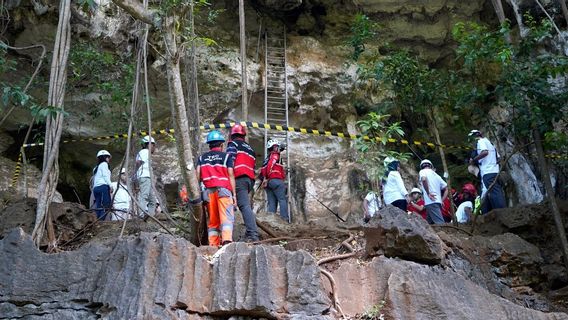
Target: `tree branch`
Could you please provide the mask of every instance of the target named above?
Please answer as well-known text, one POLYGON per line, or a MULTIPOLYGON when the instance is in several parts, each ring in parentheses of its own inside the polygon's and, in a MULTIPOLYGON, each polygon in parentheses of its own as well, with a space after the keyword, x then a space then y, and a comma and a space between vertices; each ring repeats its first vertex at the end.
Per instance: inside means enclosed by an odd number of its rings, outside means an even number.
POLYGON ((143 4, 135 0, 112 0, 114 4, 118 6, 123 9, 136 19, 148 24, 155 26, 159 25, 158 24, 157 13, 153 10, 147 9, 144 8, 143 4))

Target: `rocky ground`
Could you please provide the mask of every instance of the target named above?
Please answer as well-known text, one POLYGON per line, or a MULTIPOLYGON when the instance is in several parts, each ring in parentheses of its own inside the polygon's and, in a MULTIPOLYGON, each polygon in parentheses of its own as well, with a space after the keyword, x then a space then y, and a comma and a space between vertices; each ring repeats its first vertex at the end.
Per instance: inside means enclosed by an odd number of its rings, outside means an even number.
MULTIPOLYGON (((393 208, 386 209, 364 226, 358 223, 323 227, 312 224, 285 225, 276 217, 258 216, 261 223, 272 235, 262 232, 263 240, 257 243, 234 243, 219 250, 208 246, 196 247, 181 237, 168 235, 162 227, 151 221, 135 220, 127 222, 124 237, 119 239, 122 222, 96 222, 95 216, 79 205, 70 203, 53 204, 54 221, 58 242, 58 252, 46 254, 35 248, 28 234, 33 226, 34 200, 15 199, 3 194, 0 211, 0 318, 49 319, 195 319, 199 318, 226 319, 264 318, 269 319, 330 319, 344 316, 350 319, 451 319, 568 319, 566 297, 567 276, 555 241, 552 222, 544 205, 496 211, 479 219, 473 235, 470 226, 459 227, 445 226, 433 228, 416 216, 408 216, 393 208)), ((171 221, 165 218, 161 222, 172 232, 179 232, 171 221)), ((238 222, 234 238, 242 237, 242 223, 238 222)))

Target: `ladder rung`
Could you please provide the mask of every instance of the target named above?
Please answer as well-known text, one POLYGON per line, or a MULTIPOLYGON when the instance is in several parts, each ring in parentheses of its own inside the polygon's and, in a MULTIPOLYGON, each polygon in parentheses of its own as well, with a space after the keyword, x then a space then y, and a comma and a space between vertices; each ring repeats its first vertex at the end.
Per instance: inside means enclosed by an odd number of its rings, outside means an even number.
POLYGON ((284 109, 282 108, 268 107, 267 105, 266 109, 271 110, 278 110, 276 111, 281 110, 285 110, 285 107, 284 109))

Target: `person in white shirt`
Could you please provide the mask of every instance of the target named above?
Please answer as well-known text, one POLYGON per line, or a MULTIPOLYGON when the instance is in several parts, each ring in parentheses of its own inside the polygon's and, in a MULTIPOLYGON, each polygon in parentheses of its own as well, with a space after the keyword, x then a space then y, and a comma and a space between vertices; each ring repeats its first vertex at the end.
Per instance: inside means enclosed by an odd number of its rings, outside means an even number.
POLYGON ((470 219, 472 215, 473 209, 473 202, 471 201, 463 201, 458 207, 456 211, 456 216, 458 223, 467 223, 470 219))
POLYGON ((386 204, 390 204, 400 209, 404 212, 406 212, 408 203, 410 199, 409 198, 408 192, 405 186, 399 171, 400 167, 400 161, 390 157, 384 160, 387 165, 387 178, 383 190, 383 198, 386 204))
POLYGON ((376 215, 382 206, 380 198, 374 191, 370 191, 366 196, 363 202, 364 216, 364 222, 367 223, 370 219, 372 217, 376 215))
POLYGON ((496 149, 488 139, 483 137, 482 133, 478 130, 471 130, 468 136, 476 138, 476 148, 477 154, 474 158, 470 159, 470 166, 479 163, 481 182, 484 190, 488 191, 487 198, 481 208, 482 213, 486 213, 493 209, 502 208, 506 207, 504 192, 499 181, 495 181, 500 170, 498 162, 498 153, 496 149), (495 183, 491 189, 488 188, 495 182, 495 183))
POLYGON ((114 211, 112 217, 111 215, 111 220, 115 221, 120 220, 128 220, 130 217, 130 206, 131 198, 127 188, 127 184, 126 169, 122 168, 120 173, 118 182, 112 182, 111 185, 112 189, 117 191, 114 195, 113 203, 113 207, 114 211))
POLYGON ((447 183, 434 171, 432 162, 425 158, 420 164, 419 181, 422 191, 425 204, 425 208, 427 212, 427 221, 431 224, 442 224, 445 222, 442 214, 442 203, 448 197, 447 183))
POLYGON ((153 154, 155 150, 155 140, 149 136, 145 136, 142 140, 143 149, 138 152, 136 159, 137 175, 139 187, 140 189, 138 197, 138 201, 140 204, 142 210, 147 211, 149 215, 153 216, 155 214, 156 204, 156 199, 153 191, 150 170, 150 154, 153 154))
POLYGON ((105 209, 111 208, 111 179, 110 181, 111 173, 109 163, 111 159, 111 154, 105 150, 100 150, 97 154, 98 164, 93 170, 93 193, 95 200, 95 205, 97 217, 100 220, 104 220, 106 216, 105 209))

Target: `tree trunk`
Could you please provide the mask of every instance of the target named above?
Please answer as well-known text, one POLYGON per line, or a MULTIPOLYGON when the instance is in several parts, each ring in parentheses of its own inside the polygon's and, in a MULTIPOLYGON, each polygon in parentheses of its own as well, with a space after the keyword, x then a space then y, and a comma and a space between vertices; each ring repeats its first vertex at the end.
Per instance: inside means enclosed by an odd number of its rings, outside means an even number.
MULTIPOLYGON (((199 199, 201 194, 199 183, 197 179, 192 151, 192 142, 190 138, 190 132, 186 110, 179 61, 180 61, 175 32, 175 19, 172 17, 167 17, 164 36, 164 41, 168 49, 166 68, 170 95, 172 103, 171 108, 175 123, 175 131, 176 143, 179 159, 179 163, 183 179, 188 187, 188 192, 191 199, 199 199)), ((200 220, 202 209, 200 205, 194 207, 195 211, 193 216, 194 220, 191 227, 192 236, 197 236, 197 222, 200 220)))
POLYGON ((558 0, 562 9, 563 15, 567 26, 568 28, 568 9, 566 4, 566 0, 558 0))
POLYGON ((449 171, 446 159, 444 150, 441 146, 441 141, 438 129, 435 120, 434 112, 432 108, 430 108, 430 112, 427 112, 428 124, 430 128, 434 135, 435 141, 438 146, 438 151, 440 155, 444 172, 444 176, 447 180, 448 195, 450 202, 450 210, 454 223, 458 223, 457 222, 453 205, 453 200, 451 190, 452 190, 451 183, 451 178, 449 175, 449 171))
MULTIPOLYGON (((46 227, 52 221, 49 217, 49 206, 55 193, 59 174, 58 160, 59 146, 63 125, 63 114, 64 98, 67 75, 67 63, 70 47, 71 34, 70 33, 70 23, 71 7, 70 0, 61 0, 59 10, 59 19, 55 42, 51 67, 48 97, 48 105, 59 109, 55 115, 49 115, 46 120, 46 133, 44 147, 42 178, 38 188, 38 198, 35 225, 31 236, 38 247, 41 243, 46 227)), ((52 232, 49 232, 49 241, 52 247, 55 243, 52 232)))
MULTIPOLYGON (((190 0, 189 23, 190 32, 192 41, 190 51, 187 57, 185 67, 187 90, 187 95, 186 108, 190 127, 195 128, 199 127, 200 123, 199 100, 197 76, 196 56, 196 52, 195 37, 196 39, 194 20, 194 0, 190 0)), ((192 141, 192 150, 194 159, 198 156, 200 140, 200 130, 196 129, 192 129, 190 132, 190 138, 192 141)))
POLYGON ((535 141, 535 145, 537 156, 542 178, 554 220, 557 229, 566 268, 568 271, 568 241, 566 235, 564 223, 558 207, 550 178, 550 174, 544 154, 540 133, 537 128, 533 128, 533 137, 535 141))
MULTIPOLYGON (((492 2, 494 9, 499 21, 500 25, 502 25, 506 22, 506 18, 501 0, 492 0, 492 2)), ((510 43, 511 39, 509 34, 507 34, 505 38, 508 43, 510 43)))
POLYGON ((240 37, 240 47, 241 61, 242 83, 242 121, 248 121, 248 113, 247 82, 246 59, 246 46, 245 23, 244 0, 239 0, 239 15, 240 37))

